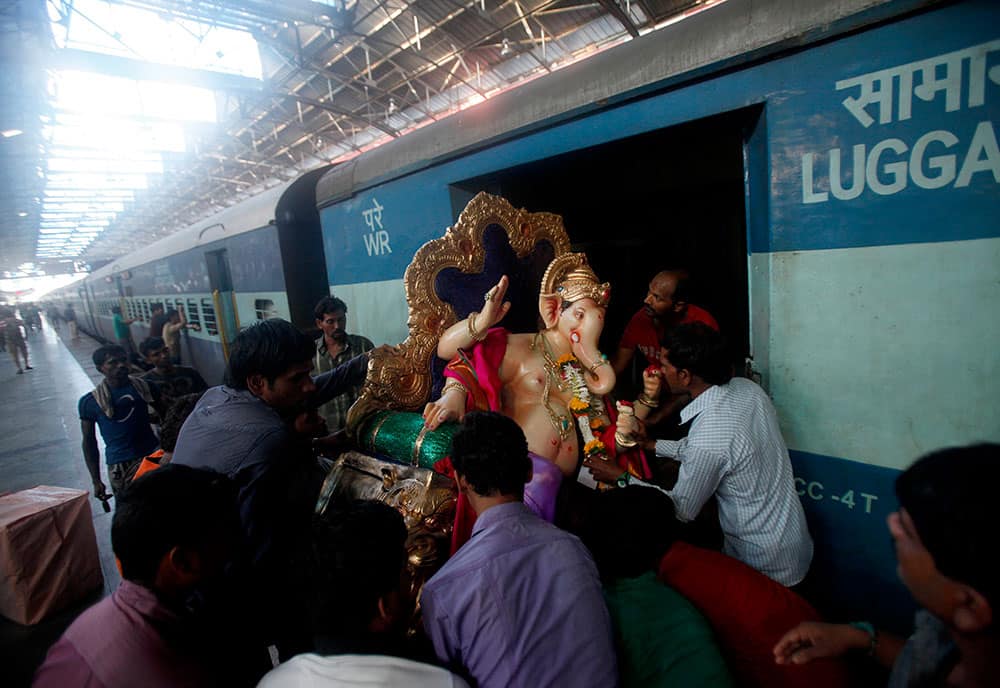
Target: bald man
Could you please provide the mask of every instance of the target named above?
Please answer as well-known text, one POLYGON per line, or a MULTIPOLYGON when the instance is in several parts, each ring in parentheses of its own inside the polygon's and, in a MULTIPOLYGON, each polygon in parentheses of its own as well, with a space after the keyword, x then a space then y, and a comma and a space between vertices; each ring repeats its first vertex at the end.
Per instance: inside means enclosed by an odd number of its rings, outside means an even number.
POLYGON ((660 344, 667 330, 681 324, 701 322, 718 331, 719 327, 713 316, 701 307, 688 303, 690 287, 690 276, 685 270, 665 270, 656 274, 651 280, 643 307, 630 319, 612 362, 616 374, 620 376, 630 364, 637 348, 644 355, 647 364, 658 363, 660 344))

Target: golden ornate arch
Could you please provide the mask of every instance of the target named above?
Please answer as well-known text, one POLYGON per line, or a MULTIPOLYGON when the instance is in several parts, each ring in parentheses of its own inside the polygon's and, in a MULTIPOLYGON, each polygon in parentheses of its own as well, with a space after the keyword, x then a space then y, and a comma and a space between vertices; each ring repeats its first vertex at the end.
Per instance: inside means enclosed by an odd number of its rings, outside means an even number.
POLYGON ((459 319, 451 306, 439 298, 435 288, 436 277, 444 268, 455 268, 468 275, 483 271, 486 255, 482 238, 487 227, 497 225, 505 230, 511 247, 519 258, 525 258, 540 242, 547 241, 552 245, 556 257, 570 251, 570 242, 560 215, 544 212, 532 212, 514 208, 505 198, 481 192, 470 201, 454 226, 448 228, 443 237, 429 241, 416 252, 405 273, 404 280, 408 309, 409 337, 400 345, 401 355, 373 352, 366 381, 358 400, 348 414, 348 431, 352 436, 361 421, 375 411, 386 409, 420 411, 429 399, 433 384, 431 364, 438 342, 444 331, 459 319))

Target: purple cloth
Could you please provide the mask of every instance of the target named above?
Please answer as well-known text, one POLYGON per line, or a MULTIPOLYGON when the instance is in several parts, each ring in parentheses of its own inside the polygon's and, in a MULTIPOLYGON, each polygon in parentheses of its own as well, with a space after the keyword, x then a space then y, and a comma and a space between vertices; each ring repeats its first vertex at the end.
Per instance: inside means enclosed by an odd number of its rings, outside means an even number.
POLYGON ((563 477, 558 467, 552 462, 533 453, 529 452, 533 467, 533 473, 531 481, 525 485, 524 503, 531 511, 541 518, 551 523, 555 520, 556 503, 558 493, 563 477))
POLYGON ((94 688, 104 688, 141 686, 148 688, 179 686, 209 686, 212 682, 190 655, 180 649, 186 636, 179 617, 159 601, 151 590, 125 580, 111 596, 102 600, 79 616, 50 650, 43 664, 36 673, 33 684, 37 688, 64 688, 68 686, 94 688))
POLYGON ((567 686, 612 688, 618 681, 610 618, 603 599, 597 570, 587 550, 577 538, 538 518, 521 501, 494 506, 479 514, 470 540, 423 586, 422 603, 424 625, 439 659, 453 669, 474 679, 481 688, 567 686))

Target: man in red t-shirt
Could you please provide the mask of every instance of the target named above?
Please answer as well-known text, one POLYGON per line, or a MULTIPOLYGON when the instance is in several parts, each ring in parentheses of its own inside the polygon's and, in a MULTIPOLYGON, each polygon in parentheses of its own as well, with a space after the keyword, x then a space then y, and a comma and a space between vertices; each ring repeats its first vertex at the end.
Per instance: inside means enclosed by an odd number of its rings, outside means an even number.
POLYGON ((626 328, 612 362, 616 374, 621 376, 630 363, 637 349, 644 355, 647 365, 658 363, 660 344, 667 329, 684 323, 701 322, 719 331, 718 324, 712 315, 702 308, 688 302, 690 286, 690 276, 685 270, 665 270, 656 274, 650 282, 643 307, 631 319, 626 328))

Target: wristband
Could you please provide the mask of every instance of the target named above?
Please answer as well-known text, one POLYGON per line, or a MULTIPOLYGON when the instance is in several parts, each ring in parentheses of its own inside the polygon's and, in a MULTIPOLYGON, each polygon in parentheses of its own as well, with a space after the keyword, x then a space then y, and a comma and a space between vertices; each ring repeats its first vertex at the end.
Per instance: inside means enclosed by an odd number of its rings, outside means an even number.
POLYGON ((868 656, 873 656, 877 647, 878 641, 878 631, 869 621, 851 621, 848 625, 856 629, 866 632, 869 636, 870 643, 867 652, 868 656))

